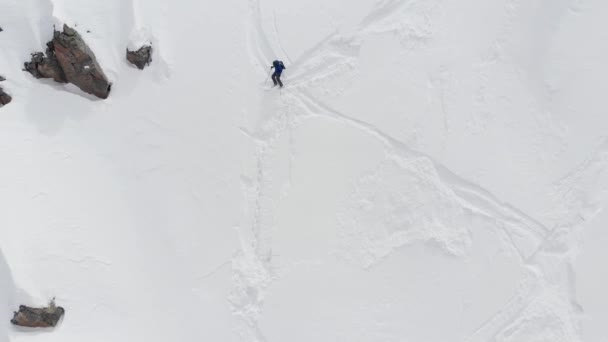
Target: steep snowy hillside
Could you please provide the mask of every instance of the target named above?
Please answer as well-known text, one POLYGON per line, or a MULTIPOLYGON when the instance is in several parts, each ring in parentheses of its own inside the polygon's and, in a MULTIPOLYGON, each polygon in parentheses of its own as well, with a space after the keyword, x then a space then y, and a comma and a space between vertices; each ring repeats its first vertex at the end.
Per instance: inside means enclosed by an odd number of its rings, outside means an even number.
POLYGON ((0 251, 0 341, 216 341, 263 342, 356 341, 435 342, 607 341, 608 306, 606 261, 608 186, 608 122, 601 92, 608 75, 606 3, 598 0, 350 0, 277 1, 0 0, 0 74, 6 78, 0 85, 14 99, 0 109, 0 251), (103 101, 69 85, 36 79, 21 69, 31 52, 43 50, 57 28, 66 23, 80 32, 113 85, 109 98, 103 101), (9 319, 20 304, 43 305, 54 296, 67 313, 56 329, 35 331, 10 326, 9 319), (154 47, 152 64, 142 72, 126 62, 125 50, 146 43, 154 47), (274 59, 285 61, 284 89, 270 88, 269 67, 274 59))

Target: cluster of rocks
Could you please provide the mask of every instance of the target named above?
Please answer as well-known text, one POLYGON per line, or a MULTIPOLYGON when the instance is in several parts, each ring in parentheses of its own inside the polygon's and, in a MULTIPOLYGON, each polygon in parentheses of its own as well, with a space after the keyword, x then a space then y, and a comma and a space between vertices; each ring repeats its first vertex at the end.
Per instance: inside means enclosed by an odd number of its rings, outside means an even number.
MULTIPOLYGON (((24 70, 28 72, 37 78, 48 78, 60 83, 70 83, 75 85, 83 91, 103 99, 108 97, 112 86, 98 62, 95 55, 76 30, 64 24, 62 31, 54 30, 53 39, 47 43, 46 52, 32 52, 30 61, 24 63, 24 70)), ((127 61, 142 70, 152 62, 152 45, 144 45, 135 51, 127 50, 126 57, 127 61)), ((0 106, 11 101, 11 97, 0 89, 0 106)))
POLYGON ((47 43, 46 54, 39 52, 33 53, 30 61, 24 64, 25 70, 31 73, 35 78, 51 78, 57 82, 64 83, 72 83, 85 92, 96 96, 103 99, 107 98, 111 89, 111 84, 98 63, 94 54, 77 31, 64 24, 63 32, 55 30, 52 40, 47 43))
POLYGON ((149 45, 143 45, 139 50, 135 51, 131 51, 127 49, 127 60, 141 70, 143 70, 146 66, 150 64, 152 60, 152 47, 149 45))
MULTIPOLYGON (((12 97, 5 92, 1 86, 0 88, 0 107, 1 107, 11 102, 12 101, 12 97)), ((2 76, 0 76, 0 82, 5 81, 5 78, 2 76)))
POLYGON ((33 328, 44 328, 55 327, 66 311, 61 307, 56 306, 54 300, 50 302, 49 306, 41 308, 34 308, 23 305, 19 306, 19 311, 14 312, 14 316, 11 320, 11 323, 18 326, 33 328))
MULTIPOLYGON (((84 41, 79 33, 67 25, 63 25, 63 31, 54 31, 53 39, 47 43, 46 53, 36 52, 31 54, 31 58, 29 62, 24 63, 25 70, 37 78, 49 78, 60 83, 72 83, 85 92, 103 99, 107 98, 111 90, 111 84, 99 64, 93 52, 84 41)), ((152 46, 145 45, 136 51, 127 50, 127 60, 138 68, 143 69, 152 62, 152 46)))

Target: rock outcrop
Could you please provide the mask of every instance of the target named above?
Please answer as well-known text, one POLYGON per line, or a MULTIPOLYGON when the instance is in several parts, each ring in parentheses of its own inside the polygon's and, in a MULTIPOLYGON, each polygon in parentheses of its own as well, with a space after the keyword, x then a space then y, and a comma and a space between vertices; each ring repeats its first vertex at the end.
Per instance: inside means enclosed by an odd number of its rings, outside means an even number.
POLYGON ((6 93, 4 91, 0 86, 0 107, 1 107, 11 102, 12 101, 12 97, 6 93))
MULTIPOLYGON (((6 93, 4 91, 2 87, 0 87, 0 107, 1 107, 11 102, 12 101, 12 97, 6 93)), ((0 82, 4 81, 5 79, 4 77, 0 75, 0 82)))
POLYGON ((61 83, 68 83, 67 79, 63 71, 58 62, 52 47, 53 45, 51 41, 47 45, 49 46, 46 51, 46 56, 43 52, 32 53, 30 62, 24 63, 25 70, 32 74, 35 78, 51 78, 55 81, 61 83))
POLYGON ((19 311, 14 313, 13 319, 11 319, 11 323, 18 326, 36 328, 42 328, 55 327, 66 311, 61 307, 56 306, 53 300, 48 307, 42 308, 33 308, 22 305, 19 307, 19 311))
POLYGON ((143 70, 146 66, 150 64, 152 60, 152 47, 148 45, 143 45, 139 50, 135 51, 131 51, 127 49, 127 55, 126 53, 127 60, 141 70, 143 70))
POLYGON ((111 89, 111 85, 97 61, 95 56, 77 31, 64 24, 63 32, 55 30, 53 40, 47 43, 46 55, 41 52, 33 53, 31 61, 24 64, 25 70, 31 73, 35 78, 52 78, 57 82, 64 83, 68 82, 74 84, 83 91, 103 99, 107 98, 111 89))

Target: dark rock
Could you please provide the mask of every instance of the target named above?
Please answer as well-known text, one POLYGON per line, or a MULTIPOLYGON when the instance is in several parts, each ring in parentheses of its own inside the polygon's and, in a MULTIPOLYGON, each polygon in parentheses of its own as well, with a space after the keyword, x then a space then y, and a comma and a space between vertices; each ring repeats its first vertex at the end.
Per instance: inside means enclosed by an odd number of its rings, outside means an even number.
POLYGON ((3 30, 1 26, 0 28, 0 32, 4 31, 3 30))
POLYGON ((150 64, 152 60, 152 47, 148 45, 144 45, 139 50, 135 51, 131 51, 127 49, 127 60, 141 70, 143 70, 146 66, 150 64))
POLYGON ((11 323, 18 326, 36 328, 40 328, 55 327, 65 312, 64 308, 56 306, 53 300, 48 307, 40 308, 33 308, 22 305, 19 307, 19 311, 14 313, 13 319, 11 319, 11 323))
POLYGON ((36 78, 52 78, 57 82, 64 83, 68 82, 75 85, 85 92, 96 96, 103 99, 107 98, 111 89, 111 85, 98 63, 94 54, 86 44, 78 32, 64 24, 63 32, 58 31, 54 31, 54 36, 52 41, 47 44, 46 56, 40 52, 32 54, 31 62, 25 63, 25 70, 29 72, 36 78))
POLYGON ((12 97, 6 93, 4 91, 1 87, 0 90, 0 107, 1 107, 11 102, 12 101, 12 97))
MULTIPOLYGON (((12 101, 12 97, 6 93, 4 91, 0 86, 0 107, 1 107, 11 102, 12 101)), ((2 76, 0 74, 0 82, 7 80, 2 76)))
POLYGON ((111 85, 98 63, 94 54, 86 44, 79 33, 64 24, 63 32, 55 31, 53 42, 55 55, 68 81, 74 84, 84 91, 104 99, 107 98, 111 89, 111 85))
POLYGON ((60 83, 68 83, 65 75, 57 60, 52 47, 52 42, 48 42, 49 47, 46 52, 46 57, 42 52, 32 53, 30 62, 24 63, 25 70, 31 73, 35 78, 51 78, 60 83))

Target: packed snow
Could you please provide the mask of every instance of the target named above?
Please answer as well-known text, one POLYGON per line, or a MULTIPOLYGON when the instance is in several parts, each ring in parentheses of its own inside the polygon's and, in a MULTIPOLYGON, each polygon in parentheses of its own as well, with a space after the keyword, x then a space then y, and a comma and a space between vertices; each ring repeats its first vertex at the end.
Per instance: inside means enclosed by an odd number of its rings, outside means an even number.
POLYGON ((608 257, 608 131, 603 91, 608 74, 608 2, 597 0, 324 0, 290 1, 268 0, 181 1, 123 0, 0 0, 0 74, 6 78, 0 85, 14 100, 0 109, 0 318, 0 342, 144 341, 325 342, 541 342, 608 341, 608 272, 603 263, 608 257), (113 84, 109 99, 102 101, 71 86, 38 79, 21 70, 32 52, 43 51, 55 28, 65 23, 79 31, 113 84), (12 326, 9 321, 20 304, 42 306, 54 297, 67 313, 55 329, 29 330, 12 326), (152 65, 141 71, 126 63, 125 52, 152 43, 152 65), (277 58, 285 63, 282 89, 271 87, 270 65, 277 58))

